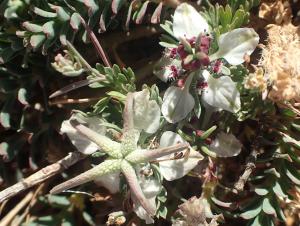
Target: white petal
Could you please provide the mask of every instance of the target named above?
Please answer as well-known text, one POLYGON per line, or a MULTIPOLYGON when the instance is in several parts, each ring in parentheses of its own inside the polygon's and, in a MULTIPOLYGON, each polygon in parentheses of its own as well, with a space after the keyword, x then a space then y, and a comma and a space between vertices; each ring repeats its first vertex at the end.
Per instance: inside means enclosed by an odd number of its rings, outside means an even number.
POLYGON ((201 33, 206 31, 207 33, 209 30, 209 26, 205 19, 197 12, 195 8, 190 5, 186 3, 182 3, 176 8, 173 19, 173 32, 175 37, 177 38, 184 37, 189 39, 190 38, 196 37, 201 33))
MULTIPOLYGON (((158 180, 153 177, 146 177, 140 174, 141 169, 138 166, 136 169, 137 174, 140 184, 142 190, 145 196, 149 202, 152 206, 156 206, 156 196, 161 192, 162 186, 159 182, 158 180)), ((153 219, 145 210, 139 203, 136 199, 134 195, 133 194, 132 199, 134 203, 134 211, 137 215, 140 218, 145 220, 147 224, 155 223, 153 219)))
POLYGON ((172 65, 176 66, 178 69, 179 71, 181 67, 181 61, 176 59, 172 59, 169 57, 164 56, 157 62, 154 68, 154 69, 153 73, 160 79, 165 82, 168 82, 172 73, 172 71, 170 67, 172 65))
POLYGON ((117 173, 113 173, 102 176, 94 180, 94 181, 97 185, 102 186, 109 190, 112 194, 119 192, 120 184, 120 172, 115 172, 117 173))
MULTIPOLYGON (((133 198, 133 202, 135 203, 134 207, 134 211, 139 218, 145 220, 146 224, 153 224, 154 222, 154 220, 146 211, 138 202, 138 201, 134 199, 136 198, 133 198)), ((156 198, 155 197, 147 200, 149 201, 151 205, 155 206, 155 200, 156 198)))
POLYGON ((233 65, 237 65, 242 63, 245 61, 244 58, 245 54, 250 55, 251 55, 257 46, 259 42, 259 37, 257 33, 251 28, 239 28, 237 29, 236 29, 221 35, 218 41, 219 46, 219 50, 214 54, 210 56, 210 60, 214 60, 220 58, 225 58, 228 62, 229 64, 233 65))
POLYGON ((148 133, 154 133, 158 130, 160 121, 160 108, 158 104, 157 104, 155 100, 149 100, 150 96, 149 89, 145 89, 142 91, 134 93, 134 127, 139 130, 143 130, 148 133))
POLYGON ((167 121, 171 123, 175 123, 180 121, 184 119, 192 110, 194 108, 195 102, 193 97, 189 92, 189 88, 191 81, 193 77, 194 76, 190 75, 185 84, 185 85, 184 89, 172 86, 167 89, 165 93, 163 98, 163 102, 161 110, 163 115, 167 121))
POLYGON ((89 155, 93 153, 99 149, 97 145, 86 138, 83 135, 79 134, 77 130, 72 126, 71 127, 70 121, 71 119, 75 119, 89 127, 91 129, 99 133, 100 134, 105 134, 106 129, 104 126, 100 126, 102 120, 96 117, 88 117, 90 118, 85 117, 78 113, 73 115, 72 115, 70 119, 68 120, 63 121, 61 127, 60 131, 63 133, 66 133, 69 138, 71 142, 77 149, 79 151, 84 154, 89 155))
POLYGON ((206 71, 205 72, 204 70, 203 75, 206 80, 208 84, 208 87, 204 89, 203 93, 202 94, 202 100, 206 102, 208 104, 214 107, 229 111, 234 113, 238 111, 240 109, 241 105, 240 98, 240 94, 236 87, 236 83, 232 81, 232 79, 228 76, 223 76, 219 78, 215 78, 206 71))
POLYGON ((233 134, 229 134, 222 132, 220 132, 210 146, 210 150, 215 152, 216 153, 218 157, 232 157, 238 155, 241 151, 242 146, 240 142, 233 134))
MULTIPOLYGON (((203 159, 202 155, 196 151, 192 149, 191 149, 188 157, 176 160, 171 160, 163 161, 159 162, 160 172, 166 180, 170 181, 181 178, 191 171, 197 165, 199 161, 203 159)), ((175 133, 170 131, 165 131, 167 132, 164 132, 160 140, 160 147, 165 147, 173 145, 179 143, 186 143, 186 141, 182 139, 183 138, 179 135, 175 133)), ((165 156, 159 159, 161 160, 171 158, 175 156, 173 155, 168 155, 170 156, 165 156)))

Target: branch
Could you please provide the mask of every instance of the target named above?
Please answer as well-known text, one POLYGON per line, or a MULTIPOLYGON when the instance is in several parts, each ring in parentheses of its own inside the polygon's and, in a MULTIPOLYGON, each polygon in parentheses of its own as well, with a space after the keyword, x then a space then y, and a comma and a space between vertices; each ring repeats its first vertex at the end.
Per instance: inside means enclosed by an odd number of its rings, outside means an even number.
POLYGON ((33 186, 40 183, 57 174, 63 171, 80 160, 87 157, 79 152, 72 152, 67 155, 67 156, 55 163, 50 165, 43 168, 37 172, 19 182, 12 186, 7 188, 4 190, 0 192, 0 203, 7 199, 8 199, 33 186))
POLYGON ((26 206, 31 200, 34 194, 35 193, 31 192, 27 194, 13 209, 1 220, 0 225, 1 226, 5 226, 9 225, 9 224, 18 213, 18 212, 26 206))
POLYGON ((250 154, 250 155, 247 160, 246 167, 243 174, 241 175, 239 179, 234 185, 233 192, 236 194, 244 189, 245 184, 249 178, 253 171, 256 167, 255 163, 257 158, 257 153, 256 148, 253 148, 250 154))

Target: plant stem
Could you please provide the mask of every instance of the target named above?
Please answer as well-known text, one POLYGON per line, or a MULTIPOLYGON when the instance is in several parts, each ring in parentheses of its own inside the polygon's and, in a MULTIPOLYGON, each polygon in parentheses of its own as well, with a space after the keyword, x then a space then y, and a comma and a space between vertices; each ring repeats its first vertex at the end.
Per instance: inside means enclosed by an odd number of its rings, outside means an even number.
POLYGON ((88 35, 97 51, 97 52, 103 61, 104 63, 107 67, 111 67, 112 66, 109 60, 106 55, 104 50, 98 40, 94 33, 87 24, 82 16, 80 16, 81 23, 82 23, 88 35))

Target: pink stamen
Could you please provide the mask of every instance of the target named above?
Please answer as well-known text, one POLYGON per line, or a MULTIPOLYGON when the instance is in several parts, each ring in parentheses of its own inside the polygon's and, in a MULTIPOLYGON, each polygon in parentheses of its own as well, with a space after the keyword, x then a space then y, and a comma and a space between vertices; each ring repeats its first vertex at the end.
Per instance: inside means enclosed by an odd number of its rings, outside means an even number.
POLYGON ((200 89, 204 89, 208 87, 208 83, 206 82, 198 82, 197 84, 197 88, 200 89))
POLYGON ((213 68, 213 72, 216 73, 220 73, 221 69, 222 61, 221 60, 217 60, 214 65, 213 68))
POLYGON ((169 68, 171 72, 170 72, 169 76, 169 80, 174 80, 178 78, 179 77, 179 73, 178 68, 174 65, 170 65, 169 68))
POLYGON ((173 59, 176 57, 177 53, 177 48, 172 48, 169 53, 169 57, 173 59))
POLYGON ((199 47, 200 51, 206 53, 204 54, 208 54, 210 46, 211 40, 211 38, 209 36, 205 35, 204 37, 204 35, 200 37, 200 45, 199 47))

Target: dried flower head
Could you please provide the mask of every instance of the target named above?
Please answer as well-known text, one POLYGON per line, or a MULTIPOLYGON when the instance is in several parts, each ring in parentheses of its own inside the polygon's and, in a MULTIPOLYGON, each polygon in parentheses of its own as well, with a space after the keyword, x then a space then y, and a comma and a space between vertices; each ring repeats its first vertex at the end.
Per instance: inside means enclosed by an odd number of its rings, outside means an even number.
POLYGON ((289 2, 285 0, 275 0, 277 1, 273 1, 263 2, 260 7, 259 12, 259 17, 268 21, 269 22, 274 23, 279 25, 280 24, 287 22, 290 22, 292 13, 289 2))
POLYGON ((265 71, 265 76, 268 81, 272 86, 272 88, 269 94, 269 98, 275 101, 285 101, 296 100, 296 101, 300 99, 300 65, 299 61, 300 53, 300 31, 299 27, 296 27, 290 23, 280 26, 276 25, 272 25, 268 27, 268 42, 267 46, 263 49, 261 63, 265 71))
POLYGON ((267 88, 267 82, 265 78, 264 77, 264 72, 262 68, 260 66, 258 69, 257 67, 254 73, 251 73, 245 78, 244 83, 244 87, 247 89, 257 89, 261 92, 264 92, 267 88))
POLYGON ((207 200, 207 199, 202 197, 198 198, 194 196, 179 206, 179 210, 178 211, 182 217, 182 219, 177 219, 173 224, 173 226, 216 226, 218 225, 217 220, 223 215, 215 215, 211 212, 210 205, 207 200))

